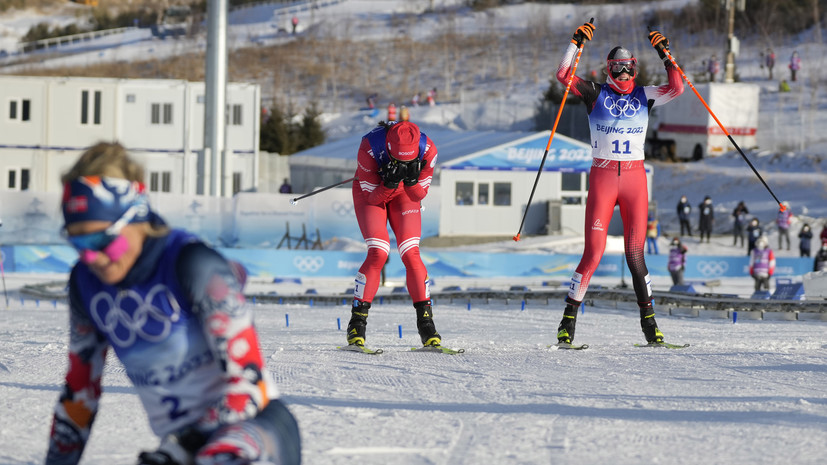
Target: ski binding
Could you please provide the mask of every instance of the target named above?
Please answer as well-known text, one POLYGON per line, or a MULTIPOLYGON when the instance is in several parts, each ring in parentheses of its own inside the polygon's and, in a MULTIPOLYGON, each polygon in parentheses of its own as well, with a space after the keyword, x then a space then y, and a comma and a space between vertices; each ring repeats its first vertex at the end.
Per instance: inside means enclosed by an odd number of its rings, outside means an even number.
POLYGON ((658 343, 656 341, 655 343, 641 344, 637 343, 633 345, 636 347, 661 347, 671 349, 678 349, 685 348, 690 346, 690 344, 675 344, 663 342, 658 343))
POLYGON ((383 353, 383 349, 379 348, 375 349, 368 348, 360 345, 355 344, 351 344, 346 346, 338 346, 337 349, 345 351, 350 351, 363 353, 373 355, 377 355, 383 353))
POLYGON ((590 347, 588 344, 582 344, 578 345, 564 342, 559 342, 555 345, 549 345, 548 348, 555 347, 558 349, 571 350, 584 350, 590 347))
POLYGON ((466 349, 453 349, 441 346, 436 346, 430 345, 417 348, 411 348, 411 351, 420 352, 431 352, 447 354, 453 355, 458 354, 464 353, 466 349))

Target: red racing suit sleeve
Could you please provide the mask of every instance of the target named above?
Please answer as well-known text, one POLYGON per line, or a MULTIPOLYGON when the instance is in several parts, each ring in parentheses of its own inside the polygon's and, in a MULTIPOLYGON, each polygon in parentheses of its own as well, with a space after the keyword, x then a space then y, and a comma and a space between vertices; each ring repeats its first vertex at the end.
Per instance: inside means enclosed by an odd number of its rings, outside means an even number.
POLYGON ((667 84, 659 86, 645 86, 644 89, 647 100, 651 102, 650 107, 659 106, 668 102, 681 95, 684 90, 683 80, 677 68, 668 60, 665 65, 668 80, 667 84))
POLYGON ((422 160, 422 167, 418 178, 418 182, 412 186, 404 186, 405 192, 412 201, 421 201, 427 195, 432 179, 438 156, 438 152, 436 147, 432 140, 428 137, 426 143, 426 148, 422 160))
POLYGON ((49 446, 45 463, 49 465, 78 464, 87 442, 98 408, 98 404, 102 393, 101 380, 109 344, 103 335, 97 331, 93 323, 83 309, 83 305, 75 289, 77 285, 75 279, 70 277, 69 286, 69 362, 63 390, 54 409, 50 434, 49 446))
POLYGON ((592 81, 586 80, 571 74, 572 70, 572 64, 578 47, 574 43, 569 43, 568 47, 558 67, 556 75, 557 80, 565 86, 568 82, 569 77, 572 76, 572 81, 570 92, 574 95, 581 98, 586 104, 590 112, 600 92, 600 85, 592 81))
POLYGON ((253 319, 252 309, 246 304, 241 283, 238 276, 225 258, 212 249, 202 243, 194 243, 183 248, 177 263, 177 276, 183 292, 190 300, 194 314, 198 315, 208 343, 224 371, 225 390, 223 396, 207 409, 207 413, 196 423, 199 430, 209 432, 221 426, 255 417, 269 402, 268 381, 253 319))

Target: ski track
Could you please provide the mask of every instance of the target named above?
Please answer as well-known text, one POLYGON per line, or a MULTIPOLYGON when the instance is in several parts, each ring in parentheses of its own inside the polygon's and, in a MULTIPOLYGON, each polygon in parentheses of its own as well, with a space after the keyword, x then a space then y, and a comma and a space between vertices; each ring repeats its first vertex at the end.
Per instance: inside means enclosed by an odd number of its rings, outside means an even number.
MULTIPOLYGON (((726 320, 657 316, 668 341, 692 343, 688 349, 674 350, 632 347, 643 340, 636 311, 587 307, 578 317, 576 341, 592 346, 585 351, 562 351, 552 347, 561 310, 557 305, 532 305, 523 310, 490 305, 435 305, 435 319, 446 346, 467 349, 465 355, 410 353, 419 343, 412 306, 390 303, 371 308, 367 335, 368 345, 386 350, 377 356, 339 351, 349 313, 349 306, 256 305, 256 317, 263 354, 283 396, 301 423, 304 464, 397 464, 616 464, 779 463, 794 457, 797 464, 822 463, 827 459, 827 368, 823 365, 824 322, 747 321, 736 324, 726 320)), ((13 307, 0 312, 0 405, 5 413, 0 419, 0 464, 35 464, 43 461, 52 408, 59 395, 66 364, 66 307, 33 310, 13 307)), ((104 396, 83 464, 133 464, 139 451, 152 449, 157 444, 122 366, 111 353, 104 375, 104 396)))

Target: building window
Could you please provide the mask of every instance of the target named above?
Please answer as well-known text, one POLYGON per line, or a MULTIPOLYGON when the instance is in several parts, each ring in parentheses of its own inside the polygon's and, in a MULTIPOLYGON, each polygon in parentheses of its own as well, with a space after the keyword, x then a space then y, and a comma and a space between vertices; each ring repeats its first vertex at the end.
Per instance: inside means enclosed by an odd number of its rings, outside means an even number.
POLYGON ((499 206, 507 206, 511 205, 511 183, 498 183, 494 182, 494 205, 499 206))
POLYGON ((136 99, 136 98, 135 94, 127 94, 126 97, 126 102, 129 103, 135 103, 136 99))
POLYGON ((242 187, 242 173, 240 172, 235 172, 233 173, 232 182, 232 194, 234 195, 241 191, 242 187))
POLYGON ((563 195, 561 199, 563 204, 572 205, 581 205, 583 202, 583 192, 584 176, 580 173, 563 172, 561 175, 561 190, 564 192, 575 192, 581 195, 563 195))
POLYGON ((478 184, 478 190, 477 201, 478 205, 488 205, 490 196, 489 192, 490 184, 486 183, 478 184))
POLYGON ((24 191, 29 189, 30 185, 30 170, 26 168, 12 168, 8 170, 7 183, 7 189, 24 191))
POLYGON ((474 182, 456 182, 456 205, 473 205, 474 189, 474 182))
MULTIPOLYGON (((92 124, 97 125, 101 125, 102 97, 102 91, 94 91, 92 105, 92 124)), ((86 125, 90 124, 89 118, 90 102, 90 90, 83 90, 81 93, 81 124, 86 125)))
POLYGON ((30 121, 30 99, 22 99, 21 101, 13 100, 9 101, 9 119, 11 120, 30 121))
POLYGON ((150 172, 149 181, 149 190, 152 192, 164 192, 168 193, 171 192, 171 172, 167 171, 162 172, 150 172))
POLYGON ((102 95, 101 91, 94 91, 94 125, 101 125, 101 99, 102 95))
POLYGON ((88 125, 88 105, 89 91, 83 90, 81 93, 81 125, 88 125))
POLYGON ((173 118, 173 105, 170 103, 165 103, 163 106, 163 123, 167 125, 172 124, 173 118))
POLYGON ((232 125, 238 126, 242 125, 242 104, 234 104, 232 107, 232 125))
POLYGON ((574 173, 562 172, 561 175, 561 190, 566 191, 575 191, 580 192, 582 183, 582 177, 581 173, 574 173))
POLYGON ((151 124, 155 125, 162 124, 167 125, 172 124, 173 114, 173 105, 170 103, 166 103, 162 104, 158 103, 152 103, 151 106, 151 124))

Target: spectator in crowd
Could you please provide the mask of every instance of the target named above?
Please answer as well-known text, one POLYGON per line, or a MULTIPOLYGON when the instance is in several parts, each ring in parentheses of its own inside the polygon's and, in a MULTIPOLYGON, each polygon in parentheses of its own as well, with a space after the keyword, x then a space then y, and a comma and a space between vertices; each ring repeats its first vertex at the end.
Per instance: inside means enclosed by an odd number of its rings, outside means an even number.
POLYGON ((801 67, 801 59, 797 51, 794 51, 791 56, 789 67, 791 75, 791 81, 795 82, 797 79, 797 73, 801 67))
POLYGON ((790 250, 790 238, 789 231, 793 217, 788 201, 782 202, 783 209, 779 209, 776 221, 778 229, 778 249, 782 251, 782 239, 786 239, 786 250, 790 250))
POLYGON ((659 254, 657 241, 660 234, 660 227, 659 222, 652 212, 648 215, 647 230, 647 254, 659 254))
POLYGON ((819 250, 816 254, 814 260, 814 264, 813 271, 818 272, 827 272, 827 241, 823 241, 819 250))
POLYGON ((716 77, 720 71, 720 61, 717 56, 718 55, 713 54, 709 60, 707 69, 709 77, 709 82, 716 82, 716 77))
POLYGON ((774 254, 768 243, 768 239, 762 235, 756 241, 756 246, 750 256, 749 271, 755 282, 755 291, 764 290, 769 291, 769 281, 774 273, 775 265, 775 259, 774 254))
POLYGON ((705 196, 704 201, 699 206, 699 222, 700 242, 702 242, 705 234, 709 244, 714 220, 714 208, 710 196, 705 196))
POLYGON ((292 193, 292 187, 290 183, 288 178, 284 178, 283 184, 280 186, 279 191, 281 193, 292 193))
POLYGON ((739 239, 742 248, 744 245, 744 231, 747 221, 746 216, 750 212, 745 205, 744 201, 740 201, 733 211, 732 215, 733 219, 733 246, 737 246, 739 239))
POLYGON ((688 249, 685 245, 681 243, 680 238, 676 236, 672 239, 670 249, 667 266, 668 269, 672 278, 673 285, 680 285, 684 284, 683 277, 685 267, 686 255, 688 249))
POLYGON ((756 240, 763 235, 763 229, 759 224, 759 220, 756 218, 752 218, 748 227, 747 228, 747 241, 748 247, 747 255, 750 256, 752 251, 755 247, 756 240))
POLYGON ((802 227, 798 235, 800 241, 799 242, 800 257, 810 257, 811 251, 811 241, 813 234, 809 225, 810 224, 805 223, 802 227))
POLYGON ((820 239, 822 242, 827 241, 827 221, 825 221, 825 223, 820 234, 820 239))
POLYGON ((765 64, 767 68, 769 75, 769 79, 772 80, 773 78, 773 69, 775 64, 776 58, 774 52, 771 48, 768 48, 765 55, 765 64))
POLYGON ((692 235, 690 219, 690 216, 692 208, 688 201, 686 196, 682 196, 677 206, 677 213, 680 223, 680 236, 688 235, 690 238, 692 235))

